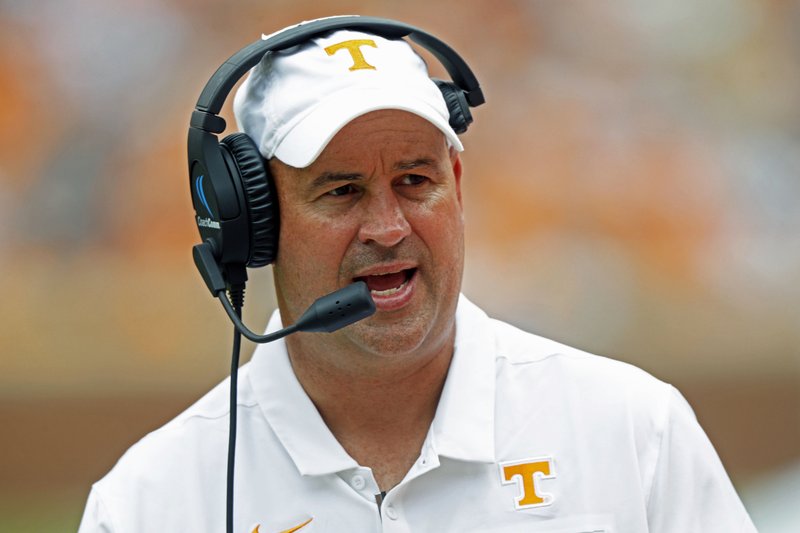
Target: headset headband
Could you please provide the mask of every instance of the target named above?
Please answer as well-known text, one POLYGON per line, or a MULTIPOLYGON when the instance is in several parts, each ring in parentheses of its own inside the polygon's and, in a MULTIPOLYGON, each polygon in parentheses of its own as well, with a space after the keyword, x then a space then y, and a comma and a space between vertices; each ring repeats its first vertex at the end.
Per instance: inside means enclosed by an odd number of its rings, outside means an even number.
POLYGON ((356 16, 342 16, 325 18, 298 24, 249 45, 237 52, 221 65, 207 83, 201 93, 191 117, 190 126, 212 133, 222 133, 225 129, 225 122, 218 114, 231 90, 238 80, 261 60, 265 53, 284 49, 305 42, 318 35, 341 29, 357 29, 392 39, 408 37, 432 53, 445 68, 455 84, 463 91, 469 105, 474 107, 486 102, 476 77, 463 59, 448 45, 436 37, 416 27, 388 19, 356 16))
MULTIPOLYGON (((190 187, 197 226, 207 252, 222 270, 224 281, 229 287, 242 286, 247 278, 246 269, 265 265, 274 261, 277 253, 280 220, 277 199, 268 167, 253 140, 244 133, 235 133, 219 141, 217 135, 226 130, 226 121, 218 114, 235 84, 269 52, 283 50, 340 29, 354 29, 396 40, 408 37, 431 53, 446 69, 452 81, 432 80, 440 90, 448 111, 450 127, 457 133, 465 132, 472 119, 469 108, 482 104, 485 100, 476 78, 464 60, 449 46, 437 38, 415 27, 388 19, 354 16, 342 16, 309 21, 280 31, 247 46, 234 54, 218 68, 203 88, 191 117, 187 140, 190 187)), ((199 263, 196 255, 195 260, 201 273, 209 271, 199 263)))

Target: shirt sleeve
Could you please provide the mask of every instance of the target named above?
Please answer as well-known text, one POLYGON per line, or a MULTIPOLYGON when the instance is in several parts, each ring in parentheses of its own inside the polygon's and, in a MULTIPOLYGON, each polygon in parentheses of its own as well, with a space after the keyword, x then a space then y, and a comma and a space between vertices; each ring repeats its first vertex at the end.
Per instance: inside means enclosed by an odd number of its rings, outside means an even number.
POLYGON ((699 424, 690 406, 678 391, 672 388, 665 427, 661 437, 660 449, 648 501, 648 522, 651 533, 758 533, 735 490, 714 448, 699 424))
POLYGON ((84 512, 78 531, 78 533, 114 533, 118 531, 112 525, 111 518, 98 493, 97 489, 93 487, 90 492, 84 512))

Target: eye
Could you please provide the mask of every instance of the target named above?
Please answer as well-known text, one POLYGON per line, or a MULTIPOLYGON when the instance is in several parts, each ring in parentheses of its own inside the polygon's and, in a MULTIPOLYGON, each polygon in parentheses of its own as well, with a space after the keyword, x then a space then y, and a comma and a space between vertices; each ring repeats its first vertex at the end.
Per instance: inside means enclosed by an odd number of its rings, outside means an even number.
POLYGON ((413 186, 422 184, 429 179, 425 176, 412 174, 404 175, 399 184, 413 186))
POLYGON ((355 187, 351 184, 346 184, 331 190, 326 193, 327 195, 337 197, 344 196, 356 192, 355 187))

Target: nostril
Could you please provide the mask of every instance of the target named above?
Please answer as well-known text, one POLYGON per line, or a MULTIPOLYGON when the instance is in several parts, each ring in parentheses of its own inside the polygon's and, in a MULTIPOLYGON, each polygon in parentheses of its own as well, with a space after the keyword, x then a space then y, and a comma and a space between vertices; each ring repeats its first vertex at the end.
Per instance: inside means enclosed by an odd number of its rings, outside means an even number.
POLYGON ((381 189, 372 192, 362 206, 358 239, 363 243, 373 242, 385 247, 395 246, 411 233, 411 227, 403 208, 402 199, 394 192, 381 189))
POLYGON ((390 222, 386 221, 382 222, 372 221, 361 226, 359 233, 359 240, 364 243, 374 242, 383 246, 388 247, 395 246, 411 233, 411 229, 407 220, 403 217, 390 222))

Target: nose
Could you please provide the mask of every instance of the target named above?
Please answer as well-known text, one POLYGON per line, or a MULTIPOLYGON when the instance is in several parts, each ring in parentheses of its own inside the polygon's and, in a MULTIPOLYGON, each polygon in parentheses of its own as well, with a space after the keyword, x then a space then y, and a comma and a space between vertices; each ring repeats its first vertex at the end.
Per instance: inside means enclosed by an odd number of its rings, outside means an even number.
POLYGON ((365 244, 374 243, 384 247, 391 247, 398 244, 411 233, 411 227, 397 198, 393 192, 381 192, 371 196, 370 200, 364 207, 364 212, 358 235, 360 241, 365 244))

